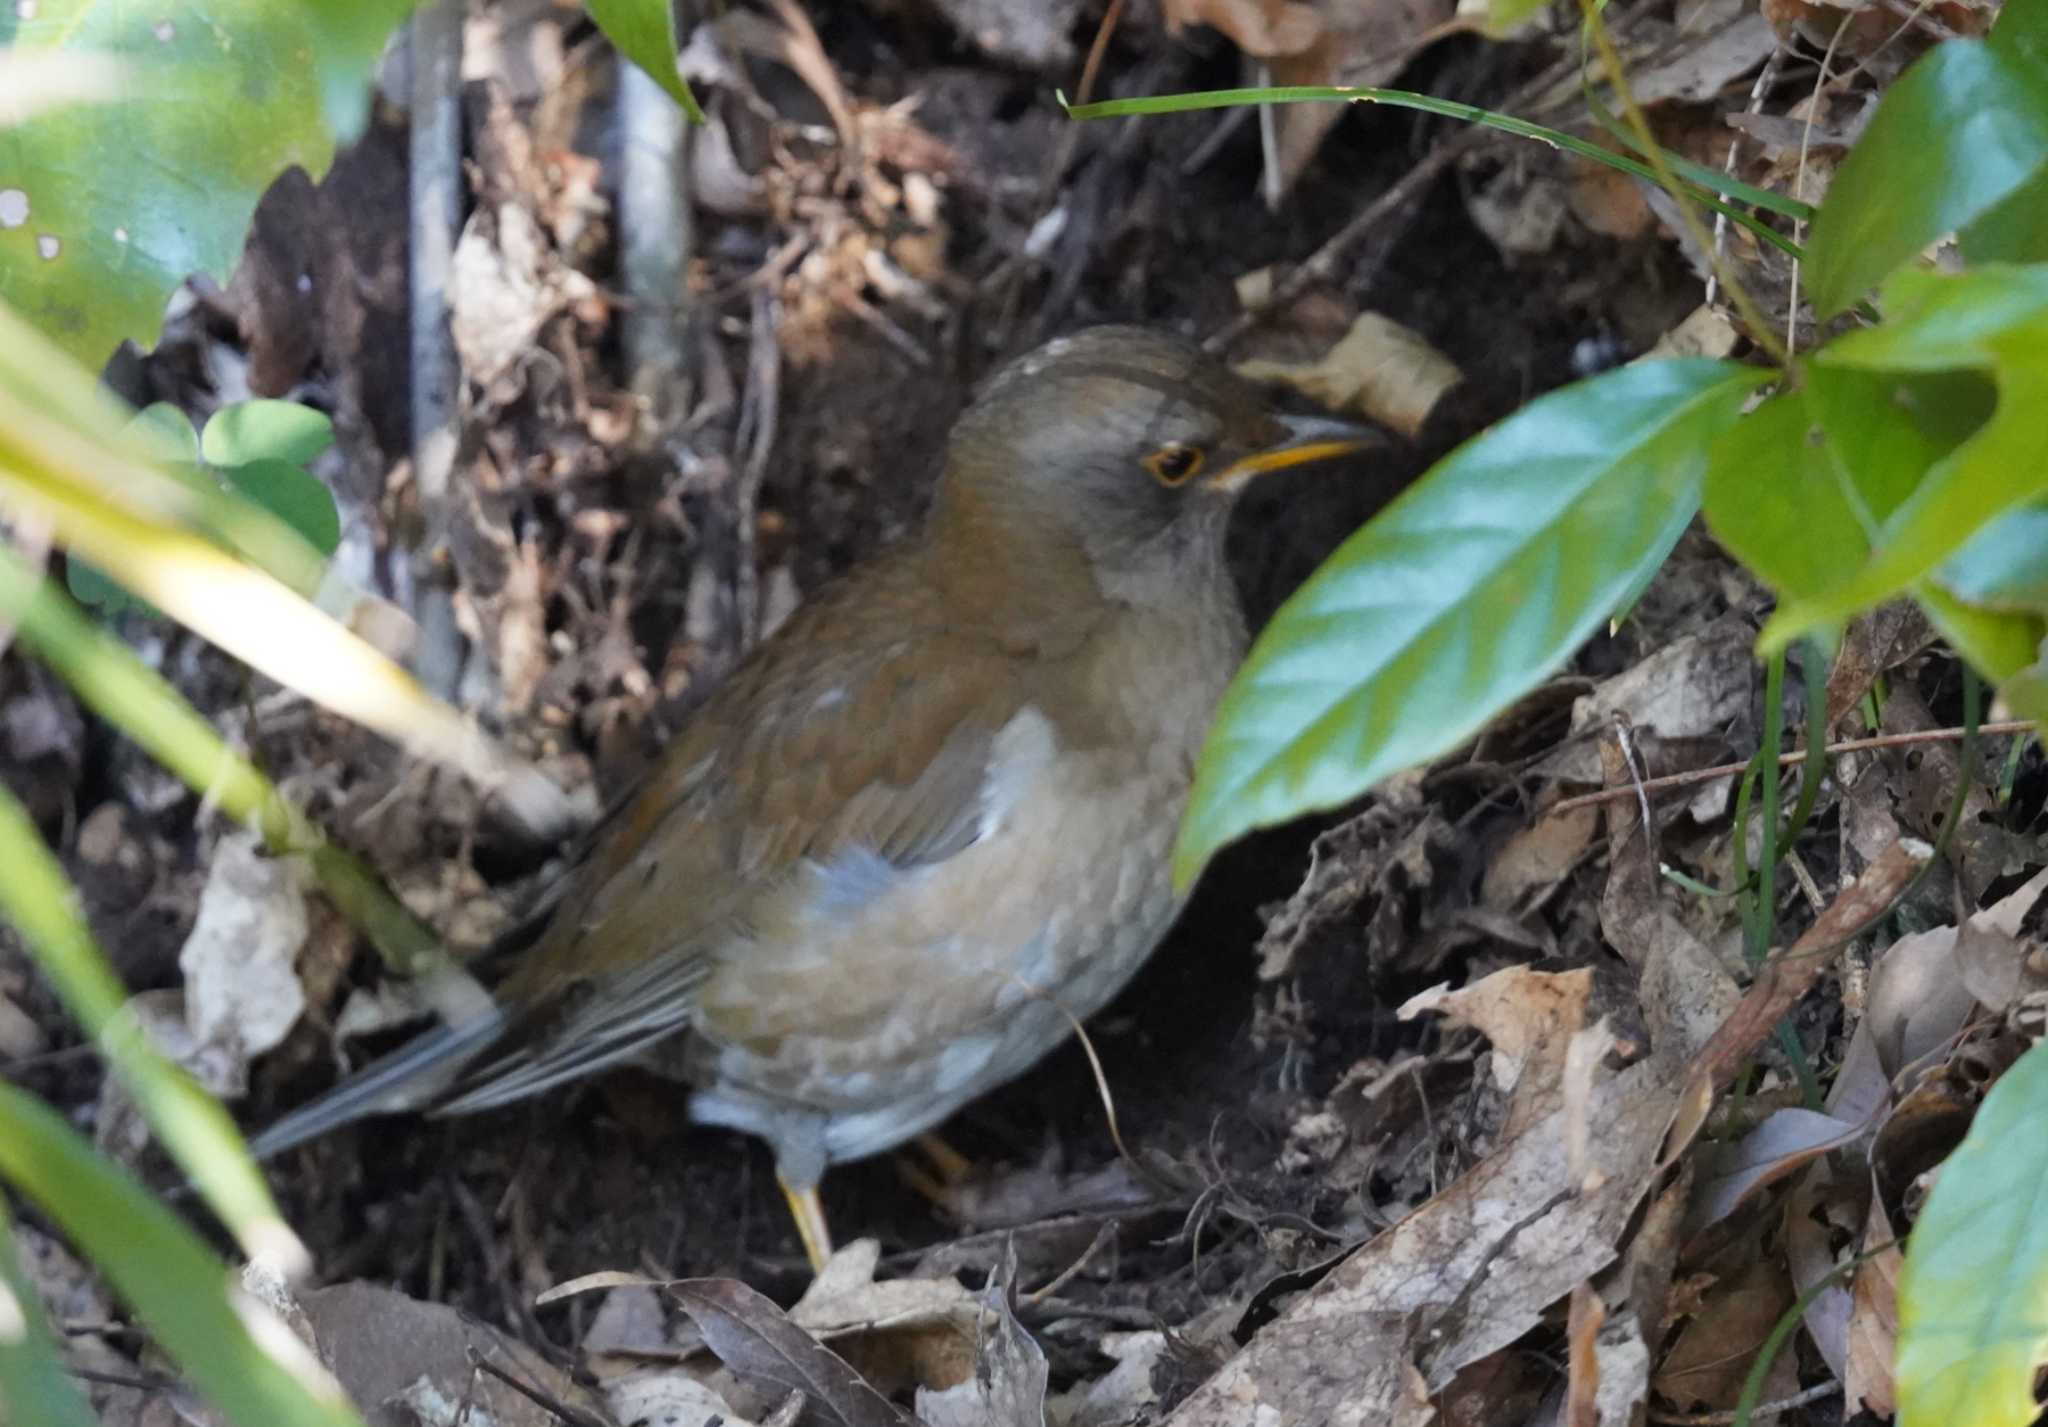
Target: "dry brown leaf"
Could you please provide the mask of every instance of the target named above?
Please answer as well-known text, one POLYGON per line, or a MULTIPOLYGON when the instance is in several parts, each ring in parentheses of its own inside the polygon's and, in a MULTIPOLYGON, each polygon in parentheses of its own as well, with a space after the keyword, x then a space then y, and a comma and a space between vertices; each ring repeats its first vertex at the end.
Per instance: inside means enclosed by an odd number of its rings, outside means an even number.
POLYGON ((1657 1149, 1664 1138, 1685 1076, 1682 1060, 1666 1054, 1642 1061, 1596 1086, 1588 1112, 1600 1183, 1587 1191, 1574 1180, 1564 1144, 1562 1112, 1544 1118, 1345 1260, 1269 1326, 1169 1418, 1172 1427, 1240 1427, 1246 1421, 1420 1423, 1427 1420, 1427 1392, 1444 1390, 1464 1367, 1517 1340, 1577 1285, 1612 1261, 1637 1205, 1657 1174, 1657 1149))
POLYGON ((1725 357, 1734 350, 1740 335, 1723 309, 1709 304, 1702 304, 1662 337, 1641 360, 1650 360, 1674 357, 1725 357))
POLYGON ((1994 1012, 2001 1012, 2026 997, 2048 989, 2048 940, 2044 940, 2044 913, 2048 913, 2041 894, 2048 889, 2048 870, 2043 871, 1999 902, 1972 915, 1956 934, 1955 959, 1964 983, 1976 1000, 1994 1012))
MULTIPOLYGON (((1697 1315, 1686 1325, 1653 1379, 1654 1391, 1683 1410, 1726 1409, 1734 1405, 1759 1349, 1793 1300, 1781 1266, 1759 1258, 1731 1280, 1710 1290, 1697 1315)), ((1780 1397, 1796 1389, 1796 1380, 1786 1382, 1794 1367, 1792 1354, 1780 1354, 1767 1379, 1766 1398, 1780 1397)))
POLYGON ((1786 1257, 1794 1290, 1802 1297, 1819 1289, 1808 1304, 1803 1321, 1809 1337, 1837 1379, 1845 1369, 1852 1304, 1849 1289, 1838 1277, 1837 1242, 1848 1242, 1864 1215, 1857 1189, 1834 1179, 1827 1160, 1811 1166, 1787 1198, 1783 1218, 1786 1257))
POLYGON ((1566 197, 1571 213, 1591 231, 1615 239, 1633 239, 1647 230, 1654 219, 1635 179, 1604 164, 1581 158, 1570 165, 1566 197))
POLYGON ((1192 25, 1208 25, 1224 33, 1243 52, 1260 60, 1300 54, 1325 36, 1325 23, 1316 6, 1293 0, 1164 0, 1163 13, 1170 34, 1192 25))
POLYGON ((1487 906, 1523 914, 1544 903, 1584 856, 1599 825, 1598 810, 1590 805, 1561 811, 1547 811, 1531 826, 1517 830, 1492 858, 1482 880, 1481 898, 1487 906))
POLYGON ((1857 1268, 1850 1289, 1852 1308, 1847 1337, 1847 1359, 1843 1374, 1844 1399, 1849 1412, 1867 1412, 1882 1419, 1892 1417, 1895 1407, 1893 1365, 1898 1327, 1897 1282, 1904 1260, 1883 1204, 1873 1197, 1862 1242, 1877 1247, 1857 1268))
POLYGON ((589 1412, 598 1411, 597 1401, 567 1375, 519 1343, 447 1306, 416 1301, 394 1290, 365 1283, 348 1283, 311 1291, 300 1299, 314 1330, 321 1356, 355 1402, 373 1413, 394 1400, 427 1406, 422 1390, 453 1410, 466 1400, 503 1427, 540 1427, 560 1421, 554 1414, 497 1379, 476 1373, 472 1355, 483 1355, 546 1394, 589 1412))
POLYGON ((1592 972, 1584 969, 1560 973, 1539 972, 1518 964, 1499 970, 1460 990, 1432 989, 1415 995, 1396 1012, 1403 1021, 1432 1010, 1477 1028, 1494 1045, 1491 1068, 1495 1084, 1512 1095, 1507 1135, 1512 1135, 1558 1105, 1563 1069, 1574 1034, 1581 1029, 1592 988, 1592 972))
POLYGON ((1300 364, 1258 359, 1240 364, 1237 371, 1251 381, 1286 383, 1334 410, 1356 412, 1414 438, 1441 397, 1464 378, 1456 365, 1416 333, 1377 313, 1360 313, 1344 336, 1317 360, 1300 364))

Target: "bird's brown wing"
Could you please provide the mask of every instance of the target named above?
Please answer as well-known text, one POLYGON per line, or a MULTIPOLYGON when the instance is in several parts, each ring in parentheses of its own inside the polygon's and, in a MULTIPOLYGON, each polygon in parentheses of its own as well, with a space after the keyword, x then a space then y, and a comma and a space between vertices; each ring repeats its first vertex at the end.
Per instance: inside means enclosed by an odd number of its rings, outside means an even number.
POLYGON ((499 989, 513 1024, 512 1043, 465 1075, 445 1109, 476 1110, 525 1097, 633 1054, 688 1025, 693 995, 717 950, 744 936, 750 913, 808 859, 822 864, 857 848, 870 866, 907 867, 944 860, 979 836, 997 734, 1030 702, 1044 663, 1033 646, 999 642, 951 623, 901 557, 868 569, 860 580, 823 590, 706 701, 651 778, 597 841, 552 924, 499 989))

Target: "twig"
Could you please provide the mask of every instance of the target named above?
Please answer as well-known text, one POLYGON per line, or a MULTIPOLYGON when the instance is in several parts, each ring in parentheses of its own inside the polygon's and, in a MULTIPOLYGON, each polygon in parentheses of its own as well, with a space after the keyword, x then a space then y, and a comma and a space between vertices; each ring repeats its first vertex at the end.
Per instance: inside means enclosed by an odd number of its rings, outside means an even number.
MULTIPOLYGON (((1746 761, 1655 777, 1638 784, 1610 788, 1565 799, 1549 807, 1548 813, 1560 813, 1634 795, 1638 791, 1656 793, 1741 774, 1749 766, 1746 761)), ((1848 740, 1828 745, 1822 750, 1826 756, 1922 743, 1963 741, 1967 730, 1953 727, 1848 740)), ((2032 733, 2036 726, 2030 719, 1983 723, 1977 731, 1980 736, 2018 735, 2032 733)), ((1778 760, 1781 768, 1800 764, 1807 756, 1806 749, 1782 754, 1778 760)))
MULTIPOLYGON (((1753 1420, 1782 1414, 1805 1405, 1839 1395, 1843 1391, 1839 1383, 1828 1383, 1817 1385, 1782 1399, 1759 1404, 1749 1414, 1753 1420)), ((1697 1413, 1675 1413, 1652 1408, 1647 1415, 1651 1421, 1671 1427, 1724 1427, 1737 1421, 1739 1416, 1732 1409, 1697 1413)))

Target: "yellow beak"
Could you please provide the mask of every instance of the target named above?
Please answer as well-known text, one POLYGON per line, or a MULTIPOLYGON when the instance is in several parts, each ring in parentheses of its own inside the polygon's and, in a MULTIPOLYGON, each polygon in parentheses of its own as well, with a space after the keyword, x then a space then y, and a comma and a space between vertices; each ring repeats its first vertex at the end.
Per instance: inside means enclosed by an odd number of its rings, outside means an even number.
POLYGON ((1282 443, 1244 457, 1207 479, 1208 486, 1226 492, 1235 492, 1259 475, 1300 465, 1351 455, 1382 443, 1380 436, 1370 428, 1329 418, 1286 416, 1277 418, 1287 434, 1282 443))

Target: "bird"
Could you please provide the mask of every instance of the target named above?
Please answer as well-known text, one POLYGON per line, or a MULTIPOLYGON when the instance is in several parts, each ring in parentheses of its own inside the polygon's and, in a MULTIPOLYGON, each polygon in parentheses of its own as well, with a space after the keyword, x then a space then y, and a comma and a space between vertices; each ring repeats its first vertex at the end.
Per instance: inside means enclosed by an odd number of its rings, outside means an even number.
POLYGON ((594 830, 545 927, 480 1004, 372 1063, 254 1139, 262 1158, 370 1114, 484 1112, 631 1061, 683 1084, 690 1118, 764 1139, 814 1271, 832 1251, 817 1185, 829 1165, 873 1156, 930 1131, 961 1106, 1029 1069, 1126 985, 1169 930, 1185 900, 1170 874, 1170 852, 1211 717, 1249 642, 1224 551, 1236 496, 1260 475, 1363 450, 1371 432, 1329 418, 1290 416, 1188 339, 1156 328, 1104 325, 1059 338, 1002 366, 974 397, 951 431, 931 508, 920 532, 821 586, 695 709, 643 782, 594 830))

